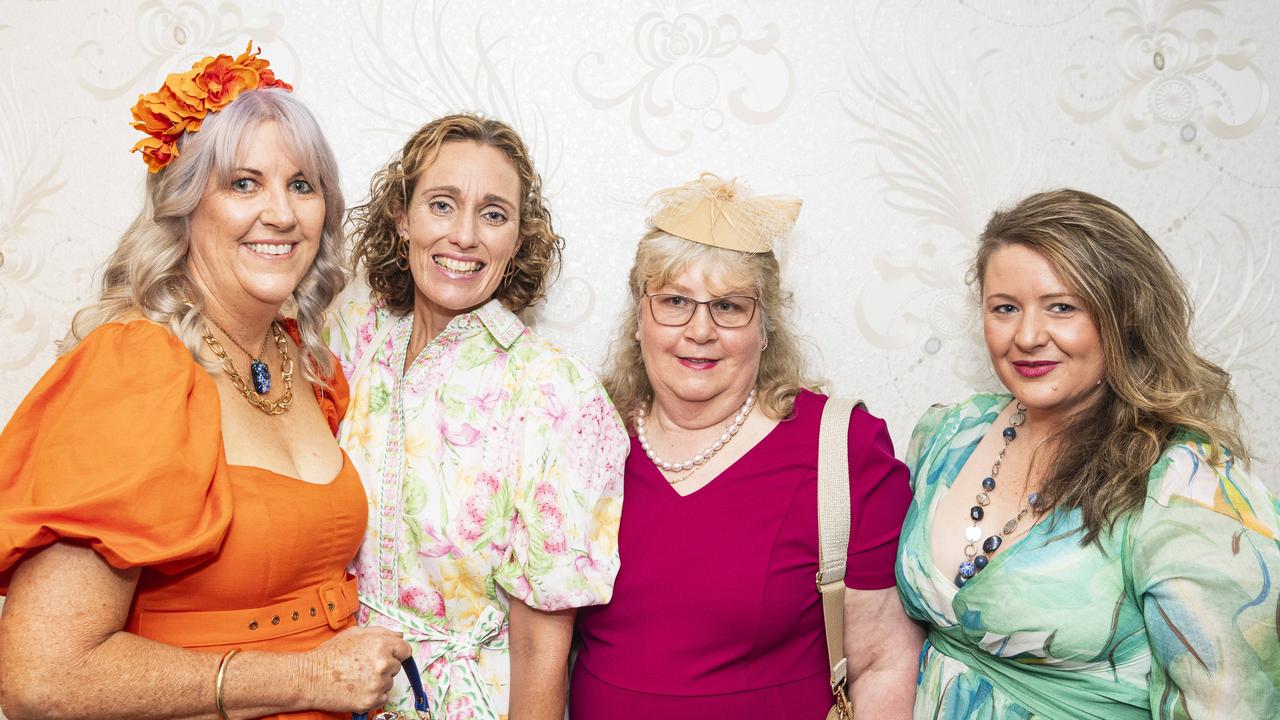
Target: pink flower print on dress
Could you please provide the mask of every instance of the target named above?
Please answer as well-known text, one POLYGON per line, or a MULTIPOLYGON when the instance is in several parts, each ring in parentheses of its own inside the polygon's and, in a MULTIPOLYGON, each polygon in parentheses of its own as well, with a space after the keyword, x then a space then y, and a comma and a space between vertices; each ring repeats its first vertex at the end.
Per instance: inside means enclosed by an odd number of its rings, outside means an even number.
POLYGON ((470 404, 473 409, 482 414, 487 414, 491 413, 498 403, 506 398, 507 393, 499 388, 494 388, 478 395, 473 395, 470 399, 470 404))
POLYGON ((374 328, 375 322, 374 317, 369 317, 366 321, 359 324, 357 328, 357 337, 356 350, 362 352, 368 352, 367 346, 371 343, 375 333, 374 328))
POLYGON ((555 385, 548 383, 542 383, 540 388, 543 399, 539 409, 540 414, 551 420, 553 431, 558 429, 568 416, 568 410, 558 396, 555 385))
POLYGON ((445 418, 441 417, 438 422, 437 429, 446 443, 455 447, 471 447, 481 435, 481 431, 465 422, 459 426, 451 428, 445 418))
POLYGON ((519 575, 513 581, 513 585, 514 595, 523 602, 528 602, 532 598, 533 590, 531 585, 525 576, 519 575))
POLYGON ((557 531, 545 537, 543 544, 546 552, 553 555, 562 555, 566 553, 568 549, 567 539, 563 532, 557 531))
POLYGON ((485 471, 480 473, 476 479, 476 484, 478 488, 484 488, 489 494, 496 494, 500 487, 500 482, 496 475, 490 472, 485 471))
POLYGON ((427 591, 417 587, 401 588, 400 603, 404 606, 423 614, 441 618, 445 616, 445 605, 443 596, 438 591, 432 590, 427 591))
POLYGON ((463 512, 459 513, 455 525, 455 530, 462 539, 469 543, 477 542, 484 535, 484 529, 493 507, 493 499, 500 486, 496 477, 491 473, 483 472, 477 477, 475 487, 476 492, 468 497, 463 504, 463 512))
POLYGON ((461 558, 464 551, 446 537, 440 537, 432 527, 425 527, 424 532, 425 537, 429 538, 430 542, 425 544, 418 552, 419 556, 434 558, 448 557, 461 558))
POLYGON ((445 720, 473 720, 477 717, 474 704, 470 698, 463 696, 456 696, 447 703, 445 711, 445 720))
POLYGON ((581 573, 588 571, 593 574, 598 573, 604 570, 605 566, 595 558, 593 552, 595 547, 595 543, 587 543, 587 552, 578 554, 574 559, 573 563, 575 570, 581 573))
POLYGON ((615 431, 605 432, 615 428, 613 408, 603 396, 597 394, 589 401, 583 405, 572 433, 574 440, 570 445, 569 451, 572 456, 572 464, 576 477, 584 481, 589 489, 597 490, 615 483, 622 473, 607 459, 602 465, 601 460, 626 455, 617 451, 626 437, 615 431))

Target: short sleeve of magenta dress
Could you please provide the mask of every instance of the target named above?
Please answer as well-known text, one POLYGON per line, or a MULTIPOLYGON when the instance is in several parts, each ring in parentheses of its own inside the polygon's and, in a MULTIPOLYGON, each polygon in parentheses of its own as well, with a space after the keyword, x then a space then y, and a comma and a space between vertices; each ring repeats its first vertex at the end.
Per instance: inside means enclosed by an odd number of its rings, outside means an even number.
MULTIPOLYGON (((822 607, 815 585, 818 562, 817 513, 817 446, 824 396, 804 391, 796 399, 794 413, 706 486, 684 497, 675 492, 634 441, 626 466, 620 540, 621 567, 610 604, 579 610, 581 644, 571 686, 571 716, 576 720, 664 717, 674 720, 752 717, 764 720, 821 719, 830 707, 822 607)), ((859 407, 851 417, 849 436, 851 523, 846 586, 867 591, 894 587, 894 562, 902 520, 910 500, 907 469, 896 457, 884 422, 859 407)))
MULTIPOLYGON (((340 472, 327 484, 309 482, 253 467, 227 464, 223 450, 219 394, 212 378, 167 329, 145 320, 102 325, 55 363, 18 408, 0 436, 0 590, 6 593, 15 568, 29 555, 59 540, 88 545, 115 568, 142 568, 126 630, 169 644, 212 652, 233 648, 294 651, 312 648, 354 622, 356 584, 344 573, 363 535, 366 519, 365 503, 358 476, 344 455, 340 472)), ((315 394, 333 430, 347 398, 344 379, 315 394)), ((313 713, 288 717, 329 717, 313 713)))

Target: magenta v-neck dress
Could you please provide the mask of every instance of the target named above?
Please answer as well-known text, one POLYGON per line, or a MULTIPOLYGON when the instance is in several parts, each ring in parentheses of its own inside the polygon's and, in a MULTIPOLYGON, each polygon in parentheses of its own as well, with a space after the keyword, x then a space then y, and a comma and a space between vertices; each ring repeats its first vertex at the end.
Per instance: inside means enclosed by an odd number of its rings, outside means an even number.
MULTIPOLYGON (((571 720, 698 719, 822 720, 830 706, 821 602, 814 584, 818 561, 816 468, 820 416, 827 397, 803 391, 796 399, 794 413, 705 487, 683 498, 671 487, 634 441, 626 465, 620 540, 621 567, 609 605, 584 608, 579 613, 580 646, 570 691, 571 720)), ((848 435, 852 515, 846 586, 868 590, 893 588, 895 555, 902 521, 910 500, 907 468, 896 459, 884 421, 855 409, 848 435)))

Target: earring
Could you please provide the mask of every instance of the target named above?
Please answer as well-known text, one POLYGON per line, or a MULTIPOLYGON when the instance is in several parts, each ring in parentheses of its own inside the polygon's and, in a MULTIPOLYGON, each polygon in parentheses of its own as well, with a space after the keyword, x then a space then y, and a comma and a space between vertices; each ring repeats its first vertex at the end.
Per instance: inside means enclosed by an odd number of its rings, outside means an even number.
POLYGON ((408 246, 409 245, 407 236, 401 235, 397 244, 394 262, 397 268, 403 272, 409 271, 408 246))
POLYGON ((504 283, 516 273, 517 269, 514 257, 513 259, 509 261, 503 273, 500 283, 504 283))
POLYGON ((764 339, 761 345, 761 351, 764 351, 768 346, 768 338, 764 339))

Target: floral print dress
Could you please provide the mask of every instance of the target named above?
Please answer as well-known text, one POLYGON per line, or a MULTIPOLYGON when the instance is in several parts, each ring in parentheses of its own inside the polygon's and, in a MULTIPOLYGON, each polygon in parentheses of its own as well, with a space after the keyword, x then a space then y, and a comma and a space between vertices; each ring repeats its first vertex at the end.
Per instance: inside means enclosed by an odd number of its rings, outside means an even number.
POLYGON ((1147 497, 1140 511, 1121 517, 1097 546, 1080 547, 1080 511, 1053 510, 962 588, 936 567, 931 554, 934 509, 990 426, 1012 399, 1007 395, 979 394, 958 405, 932 408, 917 425, 907 455, 915 497, 904 524, 897 567, 899 591, 908 614, 929 626, 918 682, 915 718, 1074 719, 1280 718, 1280 644, 1277 627, 1280 592, 1280 503, 1236 463, 1215 467, 1206 462, 1207 446, 1188 439, 1172 442, 1150 472, 1147 497))
MULTIPOLYGON (((622 502, 622 475, 630 439, 598 380, 584 365, 534 334, 495 299, 476 310, 456 317, 404 370, 413 317, 393 315, 380 304, 354 301, 340 307, 329 341, 352 385, 352 400, 338 437, 363 479, 369 506, 369 527, 353 568, 360 585, 361 623, 401 631, 413 647, 436 717, 452 720, 506 718, 510 677, 507 637, 509 597, 546 612, 608 602, 619 565, 617 538, 622 502), (350 377, 364 359, 361 377, 350 377)), ((409 710, 413 699, 401 674, 388 707, 409 710)))

